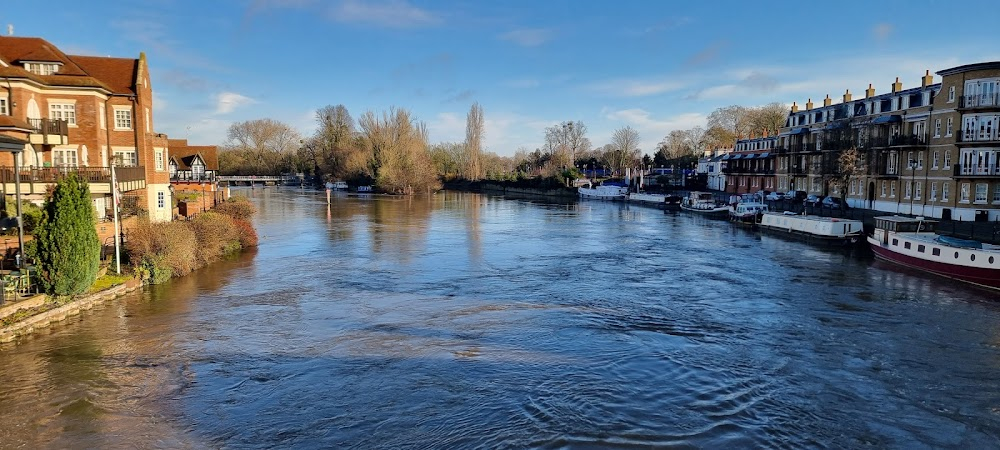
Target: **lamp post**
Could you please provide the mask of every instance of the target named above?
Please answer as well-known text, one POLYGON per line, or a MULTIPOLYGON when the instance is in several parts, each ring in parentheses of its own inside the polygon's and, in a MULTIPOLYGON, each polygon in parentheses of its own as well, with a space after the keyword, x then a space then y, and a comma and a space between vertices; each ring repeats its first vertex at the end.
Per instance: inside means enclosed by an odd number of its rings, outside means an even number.
POLYGON ((23 226, 21 212, 20 178, 19 173, 20 169, 19 158, 28 142, 24 141, 4 135, 0 135, 0 151, 12 153, 14 163, 15 185, 16 217, 18 228, 18 240, 19 246, 16 261, 19 269, 23 269, 25 260, 23 252, 24 241, 23 226))

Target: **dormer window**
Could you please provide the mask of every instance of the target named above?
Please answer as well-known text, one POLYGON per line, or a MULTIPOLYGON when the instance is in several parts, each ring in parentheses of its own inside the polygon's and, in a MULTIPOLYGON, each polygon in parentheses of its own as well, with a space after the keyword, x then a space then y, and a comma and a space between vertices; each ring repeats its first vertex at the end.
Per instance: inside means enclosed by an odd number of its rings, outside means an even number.
POLYGON ((33 62, 31 63, 25 63, 24 66, 26 71, 39 75, 51 75, 57 73, 59 69, 60 64, 56 63, 38 62, 33 62))

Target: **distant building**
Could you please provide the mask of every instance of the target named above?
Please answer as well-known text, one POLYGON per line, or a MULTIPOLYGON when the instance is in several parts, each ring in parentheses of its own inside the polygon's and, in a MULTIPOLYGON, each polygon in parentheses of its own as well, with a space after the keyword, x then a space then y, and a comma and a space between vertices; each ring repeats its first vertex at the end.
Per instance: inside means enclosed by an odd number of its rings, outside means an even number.
POLYGON ((724 165, 722 171, 725 176, 725 191, 732 193, 748 193, 762 190, 775 191, 775 152, 778 140, 778 136, 737 140, 734 151, 722 156, 721 160, 724 165))

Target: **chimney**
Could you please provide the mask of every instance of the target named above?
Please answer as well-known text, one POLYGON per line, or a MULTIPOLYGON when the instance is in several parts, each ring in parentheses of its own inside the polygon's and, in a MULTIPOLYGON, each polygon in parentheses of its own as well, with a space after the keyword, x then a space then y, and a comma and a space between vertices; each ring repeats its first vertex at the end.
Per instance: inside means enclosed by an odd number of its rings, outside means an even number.
POLYGON ((791 108, 791 112, 793 113, 797 113, 799 109, 799 108, 796 102, 793 101, 793 104, 791 108))
POLYGON ((811 100, 811 98, 809 98, 806 104, 806 109, 807 111, 812 109, 813 108, 813 104, 811 100))
POLYGON ((864 92, 866 93, 865 98, 869 98, 874 97, 875 93, 875 91, 871 83, 870 82, 868 89, 864 92))
POLYGON ((829 106, 832 104, 832 100, 829 95, 828 93, 826 96, 826 97, 823 102, 823 106, 829 106))
POLYGON ((892 85, 892 92, 894 93, 898 92, 902 90, 902 83, 899 81, 899 77, 896 77, 895 81, 892 85))
POLYGON ((930 75, 929 70, 926 70, 925 74, 922 78, 922 82, 921 86, 926 87, 932 84, 933 84, 933 77, 934 76, 930 75))
POLYGON ((844 95, 843 96, 843 103, 847 103, 851 101, 852 100, 852 96, 849 90, 850 89, 846 90, 844 95))

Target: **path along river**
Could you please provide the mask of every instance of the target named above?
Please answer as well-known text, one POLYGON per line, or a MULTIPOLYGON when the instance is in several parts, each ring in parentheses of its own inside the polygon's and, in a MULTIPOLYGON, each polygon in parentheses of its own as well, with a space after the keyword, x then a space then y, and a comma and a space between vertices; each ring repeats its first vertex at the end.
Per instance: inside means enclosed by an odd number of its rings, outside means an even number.
POLYGON ((176 280, 120 299, 12 345, 0 346, 0 448, 625 448, 672 447, 729 448, 997 448, 1000 429, 1000 299, 994 294, 837 252, 827 251, 688 215, 614 203, 593 202, 559 205, 449 192, 423 198, 335 197, 329 209, 321 193, 293 188, 242 190, 259 205, 260 249, 176 280))

